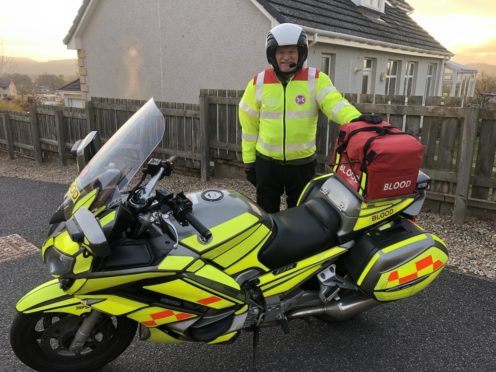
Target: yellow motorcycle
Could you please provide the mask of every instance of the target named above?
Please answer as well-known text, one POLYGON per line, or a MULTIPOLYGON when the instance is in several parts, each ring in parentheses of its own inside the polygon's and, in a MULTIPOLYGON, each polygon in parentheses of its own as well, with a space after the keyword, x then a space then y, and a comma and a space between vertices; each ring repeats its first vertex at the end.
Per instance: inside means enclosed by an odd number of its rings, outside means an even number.
POLYGON ((44 371, 91 371, 111 362, 127 348, 138 329, 140 340, 165 343, 197 342, 215 344, 233 342, 242 330, 253 331, 255 339, 261 327, 280 326, 287 332, 290 320, 316 316, 327 322, 345 320, 380 304, 412 296, 428 286, 442 270, 448 259, 447 247, 439 237, 420 228, 412 220, 421 211, 430 179, 420 171, 414 194, 368 202, 332 173, 317 177, 303 191, 297 207, 269 215, 250 199, 233 190, 211 189, 185 194, 156 187, 158 181, 171 174, 174 162, 149 157, 164 137, 166 120, 152 99, 137 112, 100 148, 98 133, 92 131, 77 147, 78 176, 69 188, 63 202, 51 218, 48 236, 42 247, 43 260, 53 279, 31 290, 16 304, 17 314, 10 331, 10 342, 17 357, 31 368, 44 371), (141 168, 143 173, 139 180, 131 181, 141 168))

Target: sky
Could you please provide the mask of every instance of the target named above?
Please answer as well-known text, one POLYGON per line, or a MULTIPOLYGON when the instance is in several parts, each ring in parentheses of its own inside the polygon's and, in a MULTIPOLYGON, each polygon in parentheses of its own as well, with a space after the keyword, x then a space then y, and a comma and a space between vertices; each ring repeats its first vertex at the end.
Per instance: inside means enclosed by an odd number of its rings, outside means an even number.
POLYGON ((40 61, 76 58, 77 54, 75 50, 68 50, 63 41, 69 30, 83 0, 0 0, 0 54, 10 57, 25 57, 40 61))
POLYGON ((496 65, 496 1, 492 0, 406 0, 415 10, 411 17, 445 47, 456 55, 452 59, 462 63, 487 63, 496 65))
MULTIPOLYGON (((67 49, 62 40, 67 34, 83 0, 0 0, 0 55, 12 57, 25 57, 40 61, 45 61, 59 59, 76 58, 76 51, 67 49)), ((411 17, 444 46, 455 54, 454 59, 462 63, 475 62, 482 62, 496 65, 496 0, 406 0, 415 10, 411 17)))

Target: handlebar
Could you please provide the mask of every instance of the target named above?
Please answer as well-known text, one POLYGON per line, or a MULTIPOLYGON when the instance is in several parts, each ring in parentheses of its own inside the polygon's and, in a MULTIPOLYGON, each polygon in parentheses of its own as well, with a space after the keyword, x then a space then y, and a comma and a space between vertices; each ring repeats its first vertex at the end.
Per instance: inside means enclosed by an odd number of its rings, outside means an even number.
POLYGON ((190 212, 185 212, 184 211, 183 216, 191 225, 194 228, 198 231, 203 242, 205 242, 209 240, 212 236, 212 234, 209 229, 205 226, 190 212))
POLYGON ((133 189, 128 199, 128 203, 137 210, 143 211, 153 206, 153 200, 157 200, 159 204, 155 205, 164 213, 170 210, 181 225, 185 225, 190 224, 200 235, 200 240, 204 243, 211 239, 212 235, 209 229, 198 220, 192 213, 192 203, 182 192, 176 195, 166 189, 158 189, 154 198, 150 198, 151 194, 157 183, 160 179, 171 174, 175 157, 172 157, 164 161, 152 158, 143 170, 144 176, 138 185, 133 189), (152 178, 144 187, 140 186, 147 174, 152 178))

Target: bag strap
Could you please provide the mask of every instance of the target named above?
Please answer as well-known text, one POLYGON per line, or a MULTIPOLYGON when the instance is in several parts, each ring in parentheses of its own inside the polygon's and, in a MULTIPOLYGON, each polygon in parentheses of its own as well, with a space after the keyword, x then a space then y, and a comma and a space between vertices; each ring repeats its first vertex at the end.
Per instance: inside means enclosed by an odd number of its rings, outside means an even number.
POLYGON ((377 136, 371 137, 365 142, 363 149, 363 158, 362 163, 360 168, 362 172, 366 171, 367 165, 367 163, 370 163, 375 157, 376 153, 372 150, 369 154, 368 152, 369 148, 372 142, 376 139, 387 134, 392 135, 408 135, 413 136, 409 133, 403 132, 402 131, 398 132, 393 132, 389 130, 387 130, 383 133, 379 133, 377 136))
POLYGON ((340 131, 338 138, 338 142, 341 145, 337 149, 338 152, 343 152, 346 148, 348 143, 353 136, 358 133, 363 132, 375 132, 379 135, 389 134, 395 132, 390 132, 389 129, 394 128, 391 124, 390 126, 380 127, 374 126, 370 126, 356 129, 352 131, 348 134, 348 137, 345 141, 344 139, 346 136, 346 132, 340 131))

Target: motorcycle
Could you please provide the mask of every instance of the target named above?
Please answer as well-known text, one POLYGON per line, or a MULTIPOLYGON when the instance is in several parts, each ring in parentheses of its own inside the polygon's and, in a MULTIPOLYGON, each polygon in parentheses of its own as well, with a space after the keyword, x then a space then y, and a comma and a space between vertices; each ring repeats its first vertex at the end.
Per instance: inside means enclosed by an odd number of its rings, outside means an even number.
POLYGON ((166 119, 151 98, 100 148, 98 133, 92 131, 77 146, 78 175, 51 219, 47 238, 41 249, 43 260, 53 278, 28 292, 16 305, 17 314, 10 330, 10 343, 17 357, 32 369, 49 371, 89 371, 102 367, 119 356, 130 344, 137 330, 141 340, 164 343, 200 342, 210 344, 233 342, 242 330, 253 331, 255 343, 261 327, 280 326, 287 332, 290 320, 314 317, 329 323, 349 319, 377 305, 413 296, 429 285, 443 269, 448 259, 446 245, 439 237, 418 227, 413 220, 421 210, 431 179, 420 171, 414 194, 368 202, 333 173, 316 177, 305 188, 296 207, 273 214, 267 214, 249 198, 233 190, 209 189, 186 194, 173 192, 156 184, 173 173, 173 159, 163 160, 150 157, 164 137, 166 119), (142 167, 142 176, 137 182, 132 179, 142 167))

